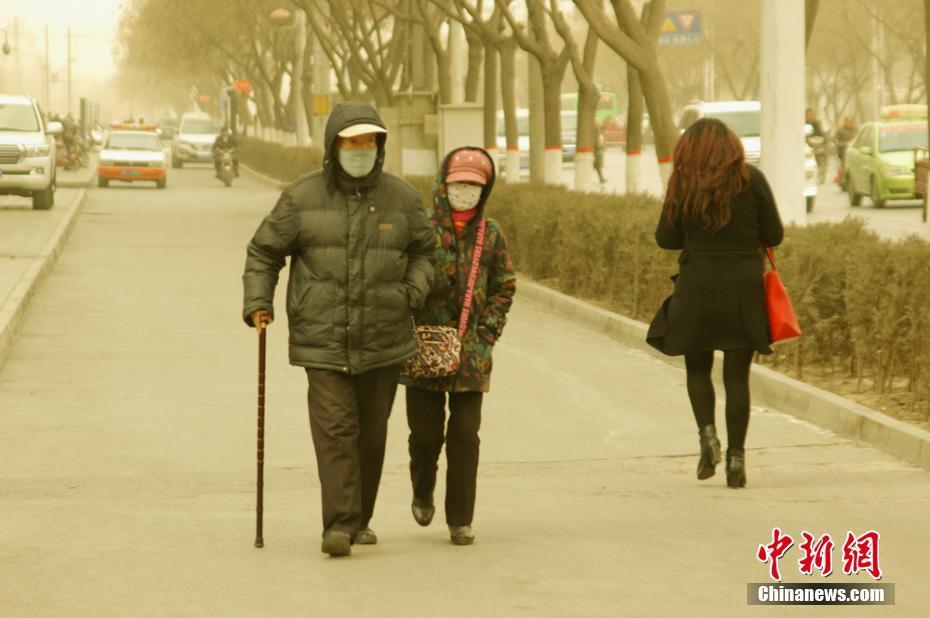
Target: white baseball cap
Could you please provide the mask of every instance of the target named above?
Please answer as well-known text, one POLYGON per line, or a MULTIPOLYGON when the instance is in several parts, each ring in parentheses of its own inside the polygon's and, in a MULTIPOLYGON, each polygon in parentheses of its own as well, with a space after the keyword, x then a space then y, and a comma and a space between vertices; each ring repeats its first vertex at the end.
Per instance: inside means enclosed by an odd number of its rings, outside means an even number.
POLYGON ((369 123, 358 123, 345 128, 337 134, 339 137, 348 138, 370 133, 381 133, 385 134, 389 132, 384 127, 369 123))

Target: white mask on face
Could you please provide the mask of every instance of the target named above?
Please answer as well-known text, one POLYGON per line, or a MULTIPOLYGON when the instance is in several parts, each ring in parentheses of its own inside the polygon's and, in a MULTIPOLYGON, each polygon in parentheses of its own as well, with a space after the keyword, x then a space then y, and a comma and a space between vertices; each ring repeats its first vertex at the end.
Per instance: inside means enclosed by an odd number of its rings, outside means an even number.
POLYGON ((481 185, 474 185, 466 183, 448 183, 446 189, 448 199, 451 207, 457 211, 466 211, 475 208, 479 203, 483 189, 481 185))

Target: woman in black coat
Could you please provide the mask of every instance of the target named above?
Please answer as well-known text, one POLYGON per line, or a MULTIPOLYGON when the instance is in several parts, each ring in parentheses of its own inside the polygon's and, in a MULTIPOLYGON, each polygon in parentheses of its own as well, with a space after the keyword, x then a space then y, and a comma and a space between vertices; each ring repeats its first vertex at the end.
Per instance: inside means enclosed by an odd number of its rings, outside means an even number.
POLYGON ((711 378, 714 350, 724 351, 724 379, 728 444, 726 466, 728 486, 743 487, 746 482, 744 447, 749 418, 749 371, 754 352, 771 354, 764 300, 762 246, 774 247, 783 240, 783 228, 771 190, 762 172, 746 163, 740 139, 719 120, 706 118, 696 122, 682 135, 674 151, 674 167, 655 236, 659 247, 681 251, 673 294, 664 302, 650 325, 646 341, 667 355, 685 355, 688 392, 699 431, 701 453, 697 469, 698 480, 712 477, 721 458, 715 423, 715 396, 711 378))

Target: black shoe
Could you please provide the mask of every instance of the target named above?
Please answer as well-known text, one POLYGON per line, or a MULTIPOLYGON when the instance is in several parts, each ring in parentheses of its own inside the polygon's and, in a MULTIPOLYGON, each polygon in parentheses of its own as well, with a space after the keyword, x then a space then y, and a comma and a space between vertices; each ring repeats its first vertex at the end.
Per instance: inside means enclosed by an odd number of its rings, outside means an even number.
POLYGON ((470 525, 464 526, 455 526, 449 525, 450 538, 453 545, 470 545, 474 543, 475 535, 470 525))
POLYGON ((714 476, 716 466, 721 460, 721 448, 719 439, 717 437, 715 425, 705 425, 699 432, 700 440, 700 456, 697 468, 697 478, 700 480, 705 480, 714 476))
POLYGON ((359 545, 375 545, 378 541, 376 534, 370 527, 366 527, 360 530, 356 533, 353 543, 359 545))
POLYGON ((321 547, 321 552, 326 553, 333 557, 347 556, 351 554, 351 537, 349 533, 340 531, 333 531, 324 535, 321 547))
POLYGON ((411 507, 413 517, 420 526, 428 526, 431 522, 435 512, 432 497, 425 499, 414 498, 411 507))
POLYGON ((737 449, 727 449, 726 472, 728 486, 732 488, 741 488, 746 486, 745 456, 744 449, 737 449))

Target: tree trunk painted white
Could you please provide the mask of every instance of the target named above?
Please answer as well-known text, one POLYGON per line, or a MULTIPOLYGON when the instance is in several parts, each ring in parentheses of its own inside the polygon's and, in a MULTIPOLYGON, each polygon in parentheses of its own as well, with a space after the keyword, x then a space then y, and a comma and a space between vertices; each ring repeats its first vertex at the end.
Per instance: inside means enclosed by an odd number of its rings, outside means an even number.
POLYGON ((805 0, 763 0, 761 20, 761 97, 762 109, 761 166, 772 188, 782 220, 786 223, 804 224, 806 220, 806 205, 803 193, 805 181, 804 168, 804 128, 805 90, 803 80, 798 81, 797 68, 805 66, 805 0))
POLYGON ((662 185, 662 196, 664 196, 667 189, 668 184, 672 171, 672 162, 670 157, 659 160, 659 168, 662 185))
POLYGON ((575 190, 584 192, 591 191, 594 187, 595 174, 594 173, 594 153, 590 151, 585 151, 581 152, 576 152, 574 164, 575 168, 575 190))
POLYGON ((505 178, 507 183, 516 183, 521 181, 521 171, 520 167, 521 159, 521 154, 519 150, 508 150, 506 154, 505 169, 505 178))
POLYGON ((626 176, 625 193, 629 194, 638 193, 642 190, 640 183, 641 175, 641 154, 638 152, 628 152, 626 155, 626 176))
POLYGON ((561 147, 548 147, 545 149, 544 162, 544 183, 550 185, 557 185, 561 184, 562 166, 562 151, 561 147))

